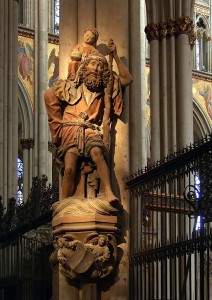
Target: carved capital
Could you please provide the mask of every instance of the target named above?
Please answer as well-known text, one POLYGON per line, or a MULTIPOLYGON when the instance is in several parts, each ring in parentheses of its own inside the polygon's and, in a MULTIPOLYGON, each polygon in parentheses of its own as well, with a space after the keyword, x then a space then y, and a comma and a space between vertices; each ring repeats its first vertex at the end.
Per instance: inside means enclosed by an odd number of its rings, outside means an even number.
POLYGON ((158 40, 159 38, 159 24, 151 23, 153 24, 150 24, 145 27, 145 31, 148 41, 151 42, 153 40, 158 40))
POLYGON ((193 21, 189 18, 191 17, 185 16, 187 17, 182 17, 176 20, 176 30, 177 28, 176 33, 179 34, 188 34, 193 30, 194 26, 193 21))
POLYGON ((162 40, 162 38, 166 38, 167 34, 167 22, 163 22, 159 23, 159 36, 162 40))
POLYGON ((176 31, 175 25, 175 21, 174 19, 170 19, 167 23, 167 37, 169 38, 175 35, 176 31))
POLYGON ((27 138, 29 139, 21 139, 21 141, 20 141, 22 149, 29 149, 34 147, 34 140, 31 138, 27 138))
POLYGON ((190 17, 186 16, 187 17, 182 17, 176 20, 176 35, 179 36, 181 34, 187 34, 189 39, 189 44, 192 48, 193 47, 196 37, 196 35, 194 31, 194 25, 193 21, 190 17))
POLYGON ((171 19, 167 22, 161 22, 157 24, 150 24, 146 26, 145 31, 148 41, 150 42, 153 40, 159 40, 165 38, 169 38, 173 36, 177 37, 181 34, 187 34, 189 39, 189 43, 191 47, 194 45, 194 42, 196 38, 196 35, 194 31, 194 27, 193 20, 189 18, 191 17, 186 16, 175 20, 171 19))

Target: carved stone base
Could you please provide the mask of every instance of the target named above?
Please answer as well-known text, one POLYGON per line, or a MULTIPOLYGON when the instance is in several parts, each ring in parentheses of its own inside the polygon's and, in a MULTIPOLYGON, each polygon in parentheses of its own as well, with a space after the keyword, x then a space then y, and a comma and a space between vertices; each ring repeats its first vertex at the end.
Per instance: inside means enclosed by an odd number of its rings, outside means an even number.
POLYGON ((60 295, 61 286, 67 286, 67 291, 74 290, 75 297, 73 300, 77 299, 84 289, 88 289, 95 292, 93 287, 97 287, 98 281, 108 277, 112 278, 115 274, 116 270, 117 252, 117 247, 116 234, 118 233, 117 220, 117 216, 118 211, 109 204, 104 198, 86 199, 71 197, 53 204, 53 216, 52 225, 55 238, 55 256, 59 266, 59 288, 54 290, 59 290, 59 295, 55 296, 55 299, 66 299, 60 295), (92 289, 88 288, 92 285, 92 289))
POLYGON ((73 198, 72 197, 56 202, 53 206, 53 218, 52 222, 53 232, 56 236, 63 234, 67 232, 87 232, 89 231, 115 233, 117 230, 117 216, 114 216, 119 212, 115 208, 110 205, 107 201, 100 198, 91 199, 73 198))

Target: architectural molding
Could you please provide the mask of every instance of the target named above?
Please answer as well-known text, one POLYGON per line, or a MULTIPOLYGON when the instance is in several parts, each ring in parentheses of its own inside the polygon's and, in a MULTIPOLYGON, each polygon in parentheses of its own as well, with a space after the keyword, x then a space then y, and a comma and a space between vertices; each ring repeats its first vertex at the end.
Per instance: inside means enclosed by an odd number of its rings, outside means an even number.
POLYGON ((191 47, 193 47, 196 36, 194 30, 194 25, 193 21, 190 17, 186 16, 187 17, 182 17, 175 20, 171 19, 167 22, 161 22, 157 24, 153 23, 152 24, 148 24, 145 28, 145 32, 148 40, 150 42, 153 40, 159 40, 165 38, 169 38, 173 36, 177 37, 181 34, 187 34, 189 39, 189 43, 191 47))
POLYGON ((208 4, 202 5, 204 4, 195 3, 194 10, 197 14, 198 13, 205 15, 210 16, 210 6, 209 8, 208 4))
MULTIPOLYGON (((29 29, 22 26, 19 26, 18 35, 21 36, 29 38, 34 39, 34 35, 35 37, 34 31, 29 29)), ((54 35, 50 34, 48 36, 48 43, 59 45, 59 36, 54 35)))
POLYGON ((212 82, 212 74, 207 73, 194 70, 193 69, 192 76, 193 78, 209 82, 212 82))
POLYGON ((19 36, 21 36, 29 38, 34 39, 34 31, 30 30, 27 28, 26 28, 19 26, 18 33, 19 36))
POLYGON ((59 45, 59 36, 49 34, 48 37, 48 41, 49 43, 59 45))

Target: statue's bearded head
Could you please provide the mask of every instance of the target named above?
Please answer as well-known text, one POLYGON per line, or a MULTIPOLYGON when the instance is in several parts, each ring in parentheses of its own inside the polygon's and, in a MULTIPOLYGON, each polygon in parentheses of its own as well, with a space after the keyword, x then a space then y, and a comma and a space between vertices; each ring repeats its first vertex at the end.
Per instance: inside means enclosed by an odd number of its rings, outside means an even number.
POLYGON ((82 81, 86 86, 89 90, 94 91, 102 90, 105 86, 106 87, 109 80, 110 73, 108 68, 108 64, 107 61, 104 56, 98 53, 96 53, 88 56, 83 63, 79 76, 81 77, 82 81))

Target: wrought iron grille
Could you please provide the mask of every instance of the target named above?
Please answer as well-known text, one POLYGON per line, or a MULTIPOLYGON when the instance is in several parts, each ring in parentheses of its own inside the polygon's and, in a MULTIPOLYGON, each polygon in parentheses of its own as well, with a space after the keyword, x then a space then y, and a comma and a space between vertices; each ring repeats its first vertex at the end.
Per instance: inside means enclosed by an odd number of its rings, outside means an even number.
POLYGON ((0 300, 46 300, 51 298, 51 272, 49 262, 49 258, 52 248, 51 240, 43 242, 43 238, 39 235, 35 238, 30 237, 35 229, 40 234, 43 230, 46 236, 45 225, 48 227, 47 223, 51 221, 51 208, 53 203, 59 199, 59 186, 57 182, 52 185, 47 185, 47 177, 43 176, 42 178, 34 177, 32 186, 28 200, 24 203, 18 204, 15 198, 10 199, 8 203, 7 211, 4 215, 4 208, 0 197, 0 300), (38 230, 41 225, 43 229, 38 230))
POLYGON ((48 263, 45 246, 43 242, 23 236, 20 236, 15 239, 10 240, 0 245, 0 300, 38 300, 36 299, 45 300, 50 298, 48 283, 48 279, 49 277, 47 273, 50 273, 50 269, 48 263))
POLYGON ((9 199, 6 213, 4 215, 4 208, 0 198, 0 244, 4 238, 8 239, 8 234, 16 236, 22 234, 31 230, 32 229, 45 224, 51 221, 51 209, 54 202, 58 201, 59 197, 59 183, 58 181, 52 184, 47 185, 47 178, 45 175, 41 178, 35 176, 32 181, 32 187, 27 201, 22 203, 18 204, 15 198, 9 199))
POLYGON ((131 241, 129 258, 130 262, 130 273, 132 285, 131 294, 132 299, 152 300, 159 299, 184 300, 182 299, 197 300, 212 299, 212 278, 211 274, 212 242, 212 231, 211 226, 212 214, 212 135, 171 155, 151 166, 144 168, 129 176, 126 181, 126 186, 130 190, 131 214, 130 226, 131 230, 131 241))

